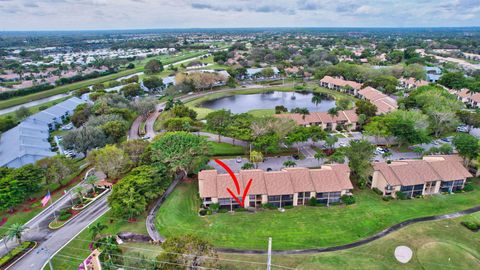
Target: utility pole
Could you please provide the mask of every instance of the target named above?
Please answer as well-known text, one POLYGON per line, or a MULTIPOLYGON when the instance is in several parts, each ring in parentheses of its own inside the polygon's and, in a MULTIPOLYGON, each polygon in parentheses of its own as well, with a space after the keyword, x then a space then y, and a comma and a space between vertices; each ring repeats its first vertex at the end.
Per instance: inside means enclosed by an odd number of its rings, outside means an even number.
POLYGON ((272 243, 272 239, 273 238, 269 237, 268 242, 268 253, 267 266, 267 270, 271 270, 271 253, 272 243))

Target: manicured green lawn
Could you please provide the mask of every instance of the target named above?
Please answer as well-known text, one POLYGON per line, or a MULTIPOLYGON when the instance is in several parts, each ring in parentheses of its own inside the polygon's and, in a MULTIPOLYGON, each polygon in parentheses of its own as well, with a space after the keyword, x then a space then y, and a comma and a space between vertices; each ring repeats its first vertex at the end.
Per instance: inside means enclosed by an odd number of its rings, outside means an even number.
MULTIPOLYGON (((406 269, 422 270, 451 269, 480 269, 480 251, 479 247, 480 233, 472 233, 459 224, 463 220, 470 220, 475 219, 480 222, 480 212, 464 217, 455 219, 429 222, 415 224, 363 246, 343 251, 306 255, 272 255, 272 264, 280 265, 300 269, 406 269), (394 257, 394 249, 400 245, 405 245, 411 248, 413 252, 412 260, 405 264, 398 263, 394 257)), ((266 263, 266 255, 219 254, 221 259, 237 260, 261 263, 266 263)), ((244 269, 261 270, 266 266, 243 262, 232 262, 222 261, 221 265, 226 269, 237 270, 244 269)), ((273 237, 273 243, 278 240, 273 237)))
POLYGON ((247 112, 255 117, 272 116, 275 114, 275 110, 273 109, 257 109, 255 110, 251 110, 247 112))
MULTIPOLYGON (((78 265, 90 254, 89 246, 91 239, 91 235, 87 227, 79 235, 58 253, 59 255, 53 257, 52 261, 54 269, 66 270, 77 269, 78 265)), ((130 223, 125 220, 115 219, 110 212, 108 212, 101 217, 94 223, 99 222, 108 226, 108 228, 101 233, 104 235, 112 235, 123 231, 126 232, 131 232, 148 235, 145 224, 145 216, 140 217, 137 222, 130 223)), ((44 269, 49 269, 48 266, 44 269)))
POLYGON ((197 213, 200 203, 197 193, 197 183, 188 184, 183 183, 173 192, 159 211, 156 220, 156 225, 162 235, 169 236, 187 233, 192 233, 210 240, 218 247, 224 247, 258 249, 264 249, 266 239, 270 236, 274 238, 273 249, 278 250, 321 247, 345 244, 365 238, 399 222, 418 217, 448 213, 479 205, 480 201, 480 188, 478 180, 475 180, 475 191, 460 194, 429 196, 422 199, 386 201, 370 190, 356 191, 354 195, 358 201, 355 205, 347 206, 317 207, 297 207, 293 209, 288 209, 283 213, 276 210, 262 211, 254 214, 245 212, 229 213, 202 217, 198 217, 197 213))
POLYGON ((244 155, 245 153, 245 148, 242 148, 244 147, 238 145, 234 145, 227 143, 219 142, 221 143, 215 142, 210 142, 212 141, 208 142, 208 143, 210 150, 209 152, 211 156, 233 156, 244 155))

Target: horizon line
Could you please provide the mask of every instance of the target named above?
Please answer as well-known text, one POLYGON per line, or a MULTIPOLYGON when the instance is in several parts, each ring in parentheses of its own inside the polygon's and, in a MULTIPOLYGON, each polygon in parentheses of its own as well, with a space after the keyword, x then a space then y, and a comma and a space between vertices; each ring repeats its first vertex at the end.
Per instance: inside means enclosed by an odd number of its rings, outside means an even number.
POLYGON ((164 30, 225 30, 248 29, 320 29, 450 29, 473 28, 480 28, 480 24, 479 26, 266 26, 244 27, 176 27, 154 28, 126 28, 82 29, 58 29, 24 30, 0 30, 0 33, 19 32, 84 32, 89 31, 93 32, 108 31, 141 31, 164 30))

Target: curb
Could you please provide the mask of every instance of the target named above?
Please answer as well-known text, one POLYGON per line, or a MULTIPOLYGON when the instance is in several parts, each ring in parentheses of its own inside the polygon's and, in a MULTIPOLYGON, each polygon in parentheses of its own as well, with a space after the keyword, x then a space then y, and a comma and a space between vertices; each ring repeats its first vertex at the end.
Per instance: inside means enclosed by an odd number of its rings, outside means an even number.
POLYGON ((11 263, 5 268, 4 269, 4 270, 8 270, 9 269, 13 266, 24 257, 34 250, 38 245, 38 242, 34 241, 32 242, 34 242, 34 246, 28 251, 11 263))

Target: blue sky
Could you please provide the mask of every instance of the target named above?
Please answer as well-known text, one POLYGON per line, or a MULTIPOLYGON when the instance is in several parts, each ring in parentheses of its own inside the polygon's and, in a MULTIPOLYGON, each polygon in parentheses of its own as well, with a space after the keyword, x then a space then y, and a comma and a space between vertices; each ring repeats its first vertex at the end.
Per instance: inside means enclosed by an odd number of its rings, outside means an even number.
POLYGON ((52 30, 161 28, 238 27, 338 27, 410 27, 433 26, 480 26, 480 0, 311 0, 0 0, 0 30, 52 30))

